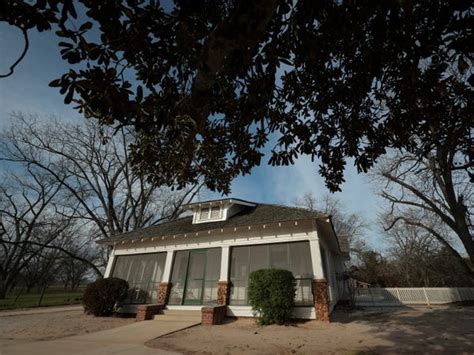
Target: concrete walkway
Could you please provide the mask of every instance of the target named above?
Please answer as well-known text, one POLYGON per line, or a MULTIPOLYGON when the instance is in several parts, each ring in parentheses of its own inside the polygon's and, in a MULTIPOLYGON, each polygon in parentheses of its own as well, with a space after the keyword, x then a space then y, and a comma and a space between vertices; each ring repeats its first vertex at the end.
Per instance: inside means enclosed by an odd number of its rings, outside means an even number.
POLYGON ((176 354, 176 353, 149 348, 143 344, 147 341, 171 333, 194 326, 199 325, 201 321, 200 313, 183 311, 179 312, 174 311, 170 314, 158 315, 154 320, 139 322, 111 329, 89 334, 70 337, 55 340, 25 343, 4 346, 0 351, 0 355, 29 355, 33 354, 37 355, 74 354, 134 354, 138 355, 155 354, 176 354))

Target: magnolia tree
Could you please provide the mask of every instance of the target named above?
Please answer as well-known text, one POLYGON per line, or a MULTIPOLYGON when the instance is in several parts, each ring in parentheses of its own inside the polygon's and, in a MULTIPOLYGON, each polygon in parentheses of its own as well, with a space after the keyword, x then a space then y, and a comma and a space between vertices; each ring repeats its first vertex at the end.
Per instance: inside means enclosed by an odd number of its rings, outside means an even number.
POLYGON ((434 145, 455 129, 457 139, 464 145, 466 154, 471 154, 473 59, 472 2, 445 0, 424 1, 274 0, 135 1, 50 0, 32 2, 10 1, 4 6, 0 19, 17 28, 25 43, 24 50, 2 76, 12 76, 20 67, 29 46, 29 34, 33 31, 55 31, 61 56, 70 68, 49 83, 63 95, 66 104, 71 104, 87 117, 97 120, 101 125, 133 128, 137 140, 130 145, 135 168, 159 185, 180 186, 197 183, 202 176, 210 189, 228 192, 233 178, 240 174, 246 174, 260 164, 270 138, 277 138, 268 163, 274 165, 290 165, 300 156, 307 156, 316 161, 330 191, 338 190, 344 179, 344 168, 348 158, 353 158, 358 171, 365 172, 390 148, 403 149, 427 157, 434 145))

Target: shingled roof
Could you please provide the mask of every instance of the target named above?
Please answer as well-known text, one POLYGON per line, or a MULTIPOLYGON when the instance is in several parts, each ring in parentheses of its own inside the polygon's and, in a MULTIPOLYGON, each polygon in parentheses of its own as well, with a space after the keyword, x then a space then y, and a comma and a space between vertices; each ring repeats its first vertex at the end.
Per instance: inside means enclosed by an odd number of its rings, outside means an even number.
POLYGON ((249 226, 261 224, 267 224, 279 222, 311 219, 324 218, 328 218, 329 215, 319 212, 301 208, 269 204, 258 204, 254 207, 246 207, 240 212, 224 221, 194 224, 192 222, 192 216, 183 217, 176 220, 148 227, 117 235, 110 238, 97 241, 101 244, 112 244, 116 242, 128 240, 135 240, 145 238, 167 236, 211 230, 216 229, 229 228, 241 226, 249 226))

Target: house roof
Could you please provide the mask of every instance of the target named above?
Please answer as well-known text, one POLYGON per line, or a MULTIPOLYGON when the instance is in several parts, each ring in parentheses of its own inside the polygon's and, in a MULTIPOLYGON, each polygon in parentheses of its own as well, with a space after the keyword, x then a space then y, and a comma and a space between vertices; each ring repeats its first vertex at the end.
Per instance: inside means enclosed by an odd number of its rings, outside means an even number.
POLYGON ((248 226, 298 220, 304 220, 330 217, 329 215, 316 211, 311 211, 307 209, 287 206, 268 204, 257 204, 253 207, 248 207, 224 221, 192 224, 192 216, 188 216, 171 221, 121 234, 105 239, 98 241, 101 244, 111 244, 121 241, 135 240, 145 238, 157 237, 199 232, 216 229, 229 228, 241 226, 248 226))

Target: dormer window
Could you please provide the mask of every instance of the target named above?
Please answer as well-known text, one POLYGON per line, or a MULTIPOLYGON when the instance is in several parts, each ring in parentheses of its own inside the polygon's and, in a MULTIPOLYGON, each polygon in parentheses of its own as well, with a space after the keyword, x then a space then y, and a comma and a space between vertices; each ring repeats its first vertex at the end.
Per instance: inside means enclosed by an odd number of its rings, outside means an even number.
POLYGON ((221 206, 214 206, 216 207, 212 207, 210 212, 209 219, 213 220, 214 219, 219 219, 221 218, 222 210, 221 206))
POLYGON ((209 219, 209 209, 210 208, 205 207, 201 208, 199 215, 199 219, 200 221, 209 219))
POLYGON ((201 207, 198 215, 199 217, 199 222, 221 220, 222 218, 222 207, 220 206, 213 206, 211 207, 201 207))
POLYGON ((237 199, 223 199, 221 200, 214 200, 189 204, 188 207, 192 209, 193 213, 193 224, 200 223, 205 223, 225 221, 236 214, 240 212, 245 208, 250 207, 256 207, 255 203, 237 199))

